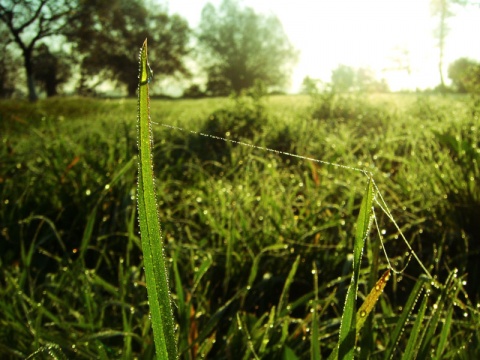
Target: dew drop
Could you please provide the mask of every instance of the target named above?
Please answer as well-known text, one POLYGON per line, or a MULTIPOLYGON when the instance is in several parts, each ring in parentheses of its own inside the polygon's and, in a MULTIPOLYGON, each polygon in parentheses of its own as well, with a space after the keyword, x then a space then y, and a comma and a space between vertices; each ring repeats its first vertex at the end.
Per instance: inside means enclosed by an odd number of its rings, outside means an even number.
POLYGON ((360 315, 361 317, 365 317, 367 314, 365 310, 364 310, 362 311, 361 311, 360 315))
POLYGON ((150 84, 153 79, 153 72, 150 66, 148 60, 147 62, 147 83, 149 83, 150 84))

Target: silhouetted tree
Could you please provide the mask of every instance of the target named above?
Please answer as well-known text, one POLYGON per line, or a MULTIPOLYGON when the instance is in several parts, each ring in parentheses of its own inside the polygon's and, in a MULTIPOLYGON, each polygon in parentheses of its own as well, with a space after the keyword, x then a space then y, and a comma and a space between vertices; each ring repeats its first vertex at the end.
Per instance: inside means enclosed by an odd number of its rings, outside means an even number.
POLYGON ((71 24, 71 31, 69 38, 75 45, 76 51, 80 54, 83 79, 90 77, 106 80, 113 80, 126 85, 129 96, 135 95, 138 83, 136 72, 131 70, 138 66, 138 55, 137 50, 145 38, 149 38, 149 58, 151 67, 155 75, 171 75, 177 73, 188 74, 182 58, 189 52, 187 46, 190 32, 187 22, 177 15, 170 16, 159 9, 152 7, 146 8, 143 0, 111 0, 107 1, 89 0, 83 0, 79 9, 77 20, 71 24))
POLYGON ((4 41, 0 43, 0 52, 2 55, 0 58, 0 98, 7 98, 11 97, 15 90, 15 79, 18 73, 18 69, 15 65, 15 60, 9 46, 11 44, 9 31, 3 23, 0 23, 0 36, 4 41))
POLYGON ((58 94, 58 86, 68 81, 71 73, 68 59, 62 54, 52 54, 46 44, 41 44, 36 50, 33 58, 33 62, 35 70, 35 80, 45 91, 48 97, 54 96, 58 94))
POLYGON ((204 97, 204 93, 201 88, 198 84, 193 84, 190 86, 184 91, 183 96, 183 97, 188 98, 199 98, 204 97))
POLYGON ((449 78, 451 79, 454 87, 458 92, 466 93, 469 92, 480 92, 480 63, 466 58, 460 58, 455 61, 449 66, 448 73, 449 78))
POLYGON ((38 0, 34 1, 22 0, 3 0, 0 4, 0 20, 6 25, 9 30, 11 37, 21 50, 26 74, 29 97, 31 101, 37 100, 37 94, 35 88, 34 75, 33 52, 39 40, 56 35, 62 35, 69 21, 69 17, 73 15, 76 4, 76 0, 38 0))
POLYGON ((207 91, 213 95, 225 95, 232 91, 238 93, 242 90, 252 87, 256 80, 262 81, 267 87, 282 87, 289 79, 291 67, 296 61, 297 54, 287 37, 279 20, 273 16, 264 16, 256 13, 250 8, 243 8, 234 0, 224 0, 217 10, 212 4, 207 4, 203 9, 199 28, 198 39, 200 45, 204 52, 204 66, 208 76, 207 91))

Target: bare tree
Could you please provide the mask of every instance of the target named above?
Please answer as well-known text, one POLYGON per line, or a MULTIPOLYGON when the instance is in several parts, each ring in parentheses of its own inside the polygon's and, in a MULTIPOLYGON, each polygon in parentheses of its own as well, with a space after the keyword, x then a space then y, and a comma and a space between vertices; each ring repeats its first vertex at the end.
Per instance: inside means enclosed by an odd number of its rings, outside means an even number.
POLYGON ((3 0, 0 4, 0 19, 8 28, 13 40, 21 50, 26 74, 29 97, 30 101, 36 101, 38 97, 35 88, 33 56, 33 51, 40 40, 55 35, 61 35, 68 24, 69 17, 73 15, 76 4, 76 0, 3 0))

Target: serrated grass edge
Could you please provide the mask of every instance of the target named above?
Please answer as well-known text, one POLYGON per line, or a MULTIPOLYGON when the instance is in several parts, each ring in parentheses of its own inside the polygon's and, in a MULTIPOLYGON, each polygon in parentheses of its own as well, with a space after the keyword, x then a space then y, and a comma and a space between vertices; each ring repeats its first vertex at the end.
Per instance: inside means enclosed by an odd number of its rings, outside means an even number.
POLYGON ((158 215, 154 181, 152 155, 152 133, 149 109, 149 93, 148 84, 150 80, 151 74, 147 58, 147 39, 141 49, 139 58, 140 62, 138 96, 138 105, 137 138, 139 151, 138 162, 138 176, 137 199, 139 221, 147 290, 156 351, 158 359, 177 359, 177 349, 175 337, 173 316, 162 236, 158 215))

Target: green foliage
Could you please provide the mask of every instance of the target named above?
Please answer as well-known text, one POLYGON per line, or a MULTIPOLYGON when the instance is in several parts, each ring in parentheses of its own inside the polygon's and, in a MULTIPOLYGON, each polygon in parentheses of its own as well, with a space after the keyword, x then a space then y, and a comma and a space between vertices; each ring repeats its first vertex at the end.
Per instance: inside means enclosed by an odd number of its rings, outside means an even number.
POLYGON ((138 183, 137 192, 138 212, 148 298, 157 356, 163 359, 177 359, 177 348, 174 330, 174 321, 171 303, 168 275, 163 247, 163 240, 159 222, 153 172, 152 153, 152 129, 150 121, 148 85, 153 75, 147 61, 147 40, 144 41, 140 54, 140 64, 138 94, 138 118, 137 127, 138 135, 137 139, 139 151, 138 162, 138 183))
POLYGON ((393 113, 386 107, 376 106, 372 104, 366 98, 359 95, 341 95, 330 91, 319 93, 312 97, 311 116, 314 120, 319 120, 332 128, 336 128, 343 124, 347 126, 353 132, 353 136, 359 137, 363 136, 372 129, 376 129, 379 132, 385 132, 390 125, 390 120, 393 120, 393 113), (368 123, 368 127, 364 126, 368 123))
POLYGON ((200 44, 206 51, 204 62, 208 76, 207 91, 210 95, 227 95, 231 92, 239 93, 243 90, 252 87, 256 81, 263 81, 267 87, 281 88, 288 79, 291 66, 296 60, 296 53, 286 36, 280 22, 276 17, 259 15, 250 8, 242 8, 237 0, 224 0, 217 10, 212 4, 207 4, 202 11, 198 39, 200 44))
POLYGON ((93 76, 100 79, 113 80, 125 85, 129 96, 134 96, 137 88, 137 79, 131 75, 131 69, 135 68, 137 59, 132 54, 132 50, 147 37, 156 44, 150 51, 151 64, 153 72, 165 75, 171 75, 177 73, 188 74, 183 62, 183 58, 188 52, 187 44, 189 39, 190 30, 186 21, 177 15, 169 15, 153 6, 149 6, 142 0, 125 1, 115 0, 99 3, 93 0, 87 0, 80 3, 74 20, 69 25, 69 41, 75 44, 81 63, 83 81, 79 86, 88 87, 85 81, 93 76))
MULTIPOLYGON (((255 118, 256 104, 250 97, 238 101, 223 99, 180 100, 152 100, 153 156, 158 204, 175 319, 179 326, 176 333, 180 358, 233 358, 290 359, 327 358, 337 346, 345 296, 350 284, 355 231, 367 180, 363 173, 249 147, 230 144, 227 161, 201 158, 201 150, 190 150, 197 135, 187 131, 206 128, 210 115, 218 112, 228 120, 244 106, 244 117, 255 118), (186 128, 186 132, 159 125, 166 124, 186 128)), ((98 100, 57 98, 31 103, 12 101, 0 102, 0 278, 0 358, 15 358, 63 356, 70 358, 154 358, 155 350, 148 301, 135 200, 136 174, 136 143, 133 122, 136 106, 135 100, 98 100)), ((414 260, 403 273, 394 273, 362 326, 354 353, 355 357, 395 358, 417 353, 417 358, 475 359, 480 350, 477 268, 478 251, 476 229, 478 198, 478 101, 462 97, 433 97, 391 94, 367 98, 341 97, 337 94, 331 105, 345 120, 314 120, 312 102, 305 96, 261 97, 261 127, 249 134, 247 126, 230 135, 256 145, 287 149, 322 160, 368 169, 398 225, 434 279, 428 279, 414 260), (334 104, 346 104, 343 113, 334 104)), ((355 323, 362 325, 357 317, 388 265, 378 245, 381 234, 391 264, 399 271, 407 264, 406 248, 397 229, 374 202, 375 220, 359 266, 355 323)))
POLYGON ((451 80, 455 90, 461 93, 480 93, 480 63, 466 58, 461 58, 456 60, 449 65, 448 71, 448 75, 451 80))
POLYGON ((371 177, 368 182, 367 189, 362 202, 358 218, 354 244, 353 261, 353 271, 345 302, 345 306, 343 311, 340 330, 338 346, 338 357, 342 359, 353 359, 357 331, 356 316, 356 303, 359 277, 360 275, 360 266, 365 242, 369 232, 372 220, 372 207, 374 199, 374 190, 371 177))
POLYGON ((232 149, 238 145, 235 143, 228 143, 217 138, 226 138, 233 141, 251 142, 262 133, 264 128, 269 121, 269 117, 263 104, 256 94, 250 94, 254 96, 247 96, 235 97, 229 105, 214 111, 206 117, 199 132, 210 135, 210 137, 200 136, 193 134, 185 138, 179 139, 177 143, 177 147, 173 152, 174 159, 181 158, 183 162, 193 157, 202 161, 223 162, 227 162, 231 161, 232 149))
POLYGON ((64 35, 67 33, 66 29, 72 14, 76 14, 75 10, 76 2, 68 0, 46 0, 38 2, 24 1, 4 0, 0 6, 0 21, 5 24, 9 31, 9 39, 12 39, 22 53, 23 61, 27 78, 27 86, 29 94, 29 100, 34 101, 38 100, 34 82, 34 71, 33 52, 38 42, 53 35, 58 36, 64 35))

